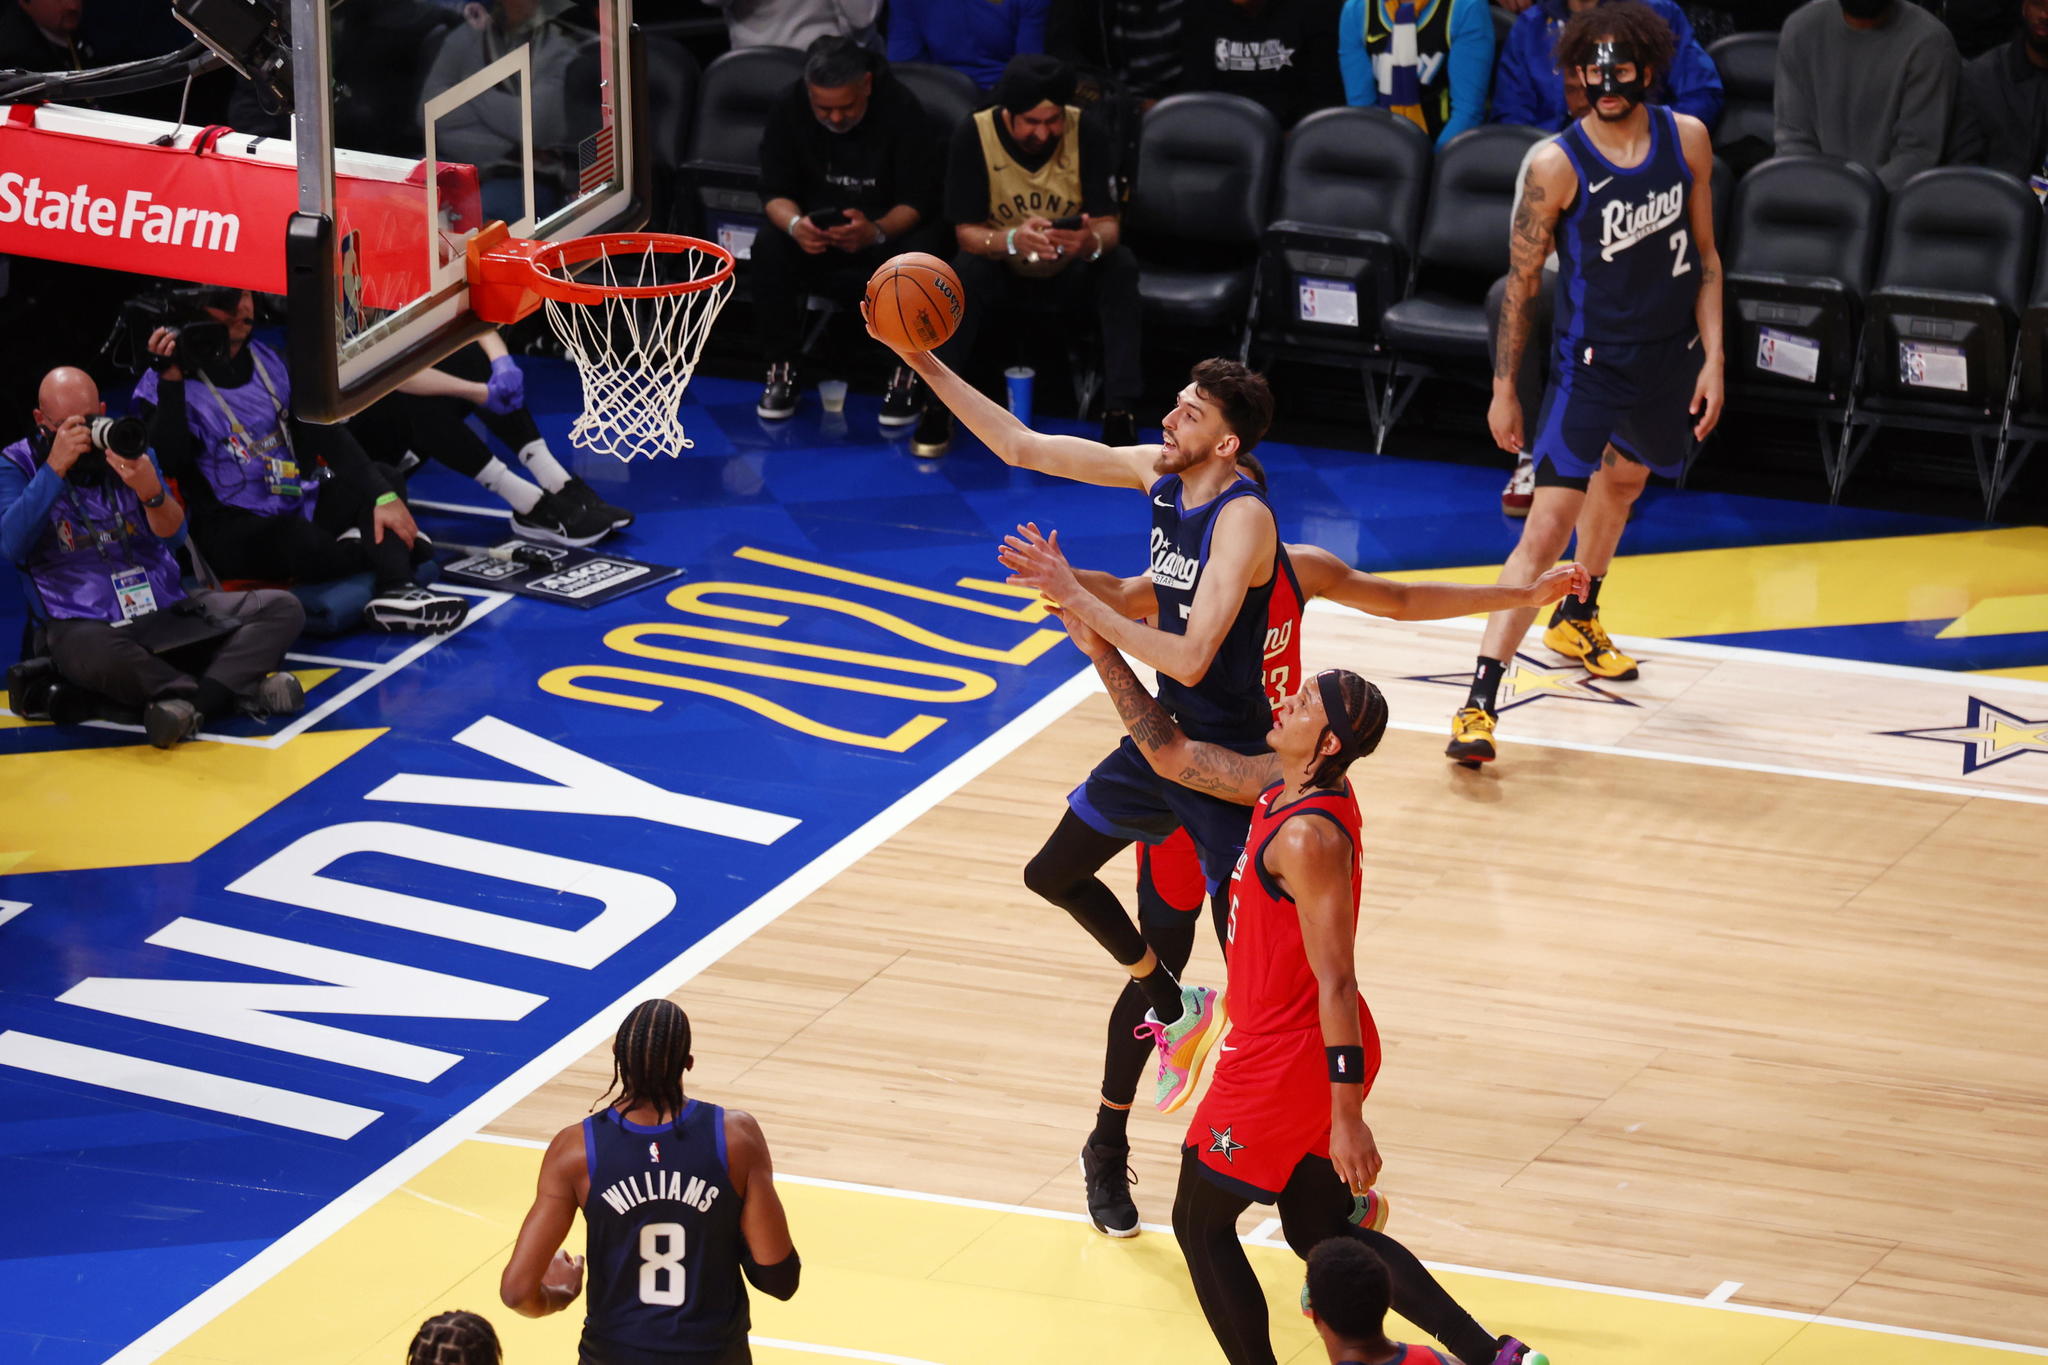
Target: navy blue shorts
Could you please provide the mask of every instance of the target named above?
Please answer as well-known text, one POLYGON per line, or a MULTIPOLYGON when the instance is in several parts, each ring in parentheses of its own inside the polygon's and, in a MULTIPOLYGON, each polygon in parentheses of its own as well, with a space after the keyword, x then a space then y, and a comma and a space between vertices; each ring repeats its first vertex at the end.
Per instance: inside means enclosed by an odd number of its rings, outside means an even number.
POLYGON ((1584 480, 1596 472, 1609 442, 1628 457, 1669 478, 1679 474, 1692 445, 1693 416, 1688 411, 1704 356, 1696 334, 1689 332, 1665 341, 1635 345, 1575 342, 1562 336, 1556 340, 1550 380, 1531 453, 1539 463, 1547 459, 1564 478, 1584 480))
MULTIPOLYGON (((1252 808, 1198 792, 1155 774, 1133 740, 1126 736, 1116 750, 1102 760, 1085 780, 1068 795, 1069 808, 1090 827, 1107 836, 1151 844, 1161 843, 1178 828, 1185 828, 1193 839, 1211 895, 1228 882, 1247 839, 1252 808)), ((1248 746, 1241 752, 1264 752, 1262 744, 1248 746)))

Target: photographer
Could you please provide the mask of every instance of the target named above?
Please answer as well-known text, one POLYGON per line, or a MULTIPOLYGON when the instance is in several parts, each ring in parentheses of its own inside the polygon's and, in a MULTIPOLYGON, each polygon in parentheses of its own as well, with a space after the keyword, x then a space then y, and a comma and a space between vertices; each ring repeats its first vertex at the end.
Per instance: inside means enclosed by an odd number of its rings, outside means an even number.
POLYGON ((304 704, 301 686, 290 673, 274 672, 305 621, 303 608, 289 592, 273 591, 185 593, 172 549, 185 536, 184 512, 167 494, 139 422, 109 422, 92 377, 67 366, 49 371, 40 385, 34 435, 0 450, 0 551, 20 569, 31 611, 41 625, 50 660, 60 676, 122 704, 140 708, 150 744, 166 749, 196 733, 202 721, 241 711, 258 716, 295 713, 304 704), (161 656, 209 645, 202 672, 196 678, 161 656))
POLYGON ((150 335, 146 348, 162 365, 145 373, 134 390, 160 456, 191 513, 193 541, 221 577, 317 583, 370 569, 377 589, 364 610, 365 621, 383 630, 433 634, 454 628, 467 614, 468 598, 423 589, 414 578, 414 565, 430 558, 430 542, 419 533, 393 474, 376 468, 344 427, 316 427, 290 417, 290 380, 283 357, 264 343, 251 343, 255 303, 248 292, 215 291, 202 310, 225 330, 225 345, 201 354, 183 329, 159 326, 150 335), (329 476, 323 481, 316 462, 324 460, 329 476))

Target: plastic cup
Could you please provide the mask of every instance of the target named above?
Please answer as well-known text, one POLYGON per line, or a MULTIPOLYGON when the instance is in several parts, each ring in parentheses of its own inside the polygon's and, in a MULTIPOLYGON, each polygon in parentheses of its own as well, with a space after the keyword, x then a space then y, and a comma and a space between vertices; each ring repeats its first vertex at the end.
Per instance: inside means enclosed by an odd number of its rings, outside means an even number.
POLYGON ((822 380, 817 387, 824 411, 830 413, 839 413, 844 409, 849 386, 844 380, 822 380))
POLYGON ((1007 406, 1010 412, 1028 426, 1032 419, 1035 370, 1029 367, 1019 366, 1006 369, 1007 406))

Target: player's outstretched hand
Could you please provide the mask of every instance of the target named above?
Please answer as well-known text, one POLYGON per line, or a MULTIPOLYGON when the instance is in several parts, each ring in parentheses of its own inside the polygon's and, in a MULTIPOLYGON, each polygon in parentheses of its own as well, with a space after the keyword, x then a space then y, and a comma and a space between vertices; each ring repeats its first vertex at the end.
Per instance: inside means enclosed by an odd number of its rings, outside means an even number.
POLYGON ((1090 659, 1100 659, 1110 652, 1111 647, 1107 641, 1084 622, 1058 605, 1048 603, 1048 611, 1064 625, 1073 644, 1090 659))
POLYGON ((1083 590, 1059 547, 1055 530, 1048 538, 1033 522, 1019 525, 1015 534, 1006 537, 998 552, 999 561, 1010 571, 1009 584, 1032 588, 1056 604, 1071 602, 1083 590))
POLYGON ((1723 409, 1725 390, 1724 367, 1719 357, 1712 357, 1702 366, 1688 411, 1697 418, 1694 427, 1695 440, 1704 441, 1717 425, 1723 409))
POLYGON ((1519 455, 1523 452, 1523 412, 1518 398, 1511 392, 1496 392, 1490 403, 1487 416, 1490 431, 1498 446, 1505 451, 1519 455))
POLYGON ((1376 1183, 1383 1164, 1372 1133, 1361 1117, 1355 1120, 1333 1123, 1330 1140, 1330 1159, 1338 1175, 1353 1193, 1362 1194, 1376 1183))
POLYGON ((565 1303, 573 1301, 581 1292, 586 1258, 579 1255, 573 1255, 564 1250, 557 1250, 543 1278, 543 1289, 552 1293, 563 1295, 565 1303))
POLYGON ((1582 563, 1574 562, 1553 567, 1543 574, 1530 586, 1528 605, 1538 607, 1548 605, 1567 595, 1574 596, 1584 601, 1591 589, 1591 573, 1582 563))

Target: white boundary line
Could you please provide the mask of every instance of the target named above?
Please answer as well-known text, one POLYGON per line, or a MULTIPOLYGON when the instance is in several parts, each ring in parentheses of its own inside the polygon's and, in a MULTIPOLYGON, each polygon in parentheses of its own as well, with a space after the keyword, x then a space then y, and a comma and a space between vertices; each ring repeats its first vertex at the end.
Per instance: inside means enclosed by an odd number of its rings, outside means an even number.
POLYGON ((1051 724, 1094 689, 1093 669, 1068 680, 787 878, 426 1135, 110 1357, 105 1365, 148 1365, 474 1133, 475 1129, 547 1081, 614 1031, 620 1013, 649 996, 669 994, 1051 724))
POLYGON ((935 1363, 918 1358, 851 1348, 800 1342, 751 1334, 748 1338, 750 1345, 871 1362, 878 1362, 882 1365, 935 1365, 935 1363))
MULTIPOLYGON (((1724 1281, 1707 1295, 1695 1297, 1426 1260, 1429 1269, 1482 1278, 1756 1316, 2046 1357, 2048 1348, 2001 1341, 1731 1302, 1727 1298, 1742 1287, 1742 1282, 1724 1281)), ((1075 1223, 1088 1223, 1084 1214, 778 1172, 775 1179, 783 1183, 1075 1223)), ((472 1140, 543 1151, 547 1144, 509 1136, 479 1133, 472 1140)), ((1285 1240, 1266 1231, 1264 1224, 1240 1241, 1281 1250, 1290 1250, 1285 1240)), ((1144 1222, 1143 1230, 1171 1237, 1170 1226, 1144 1222)))

